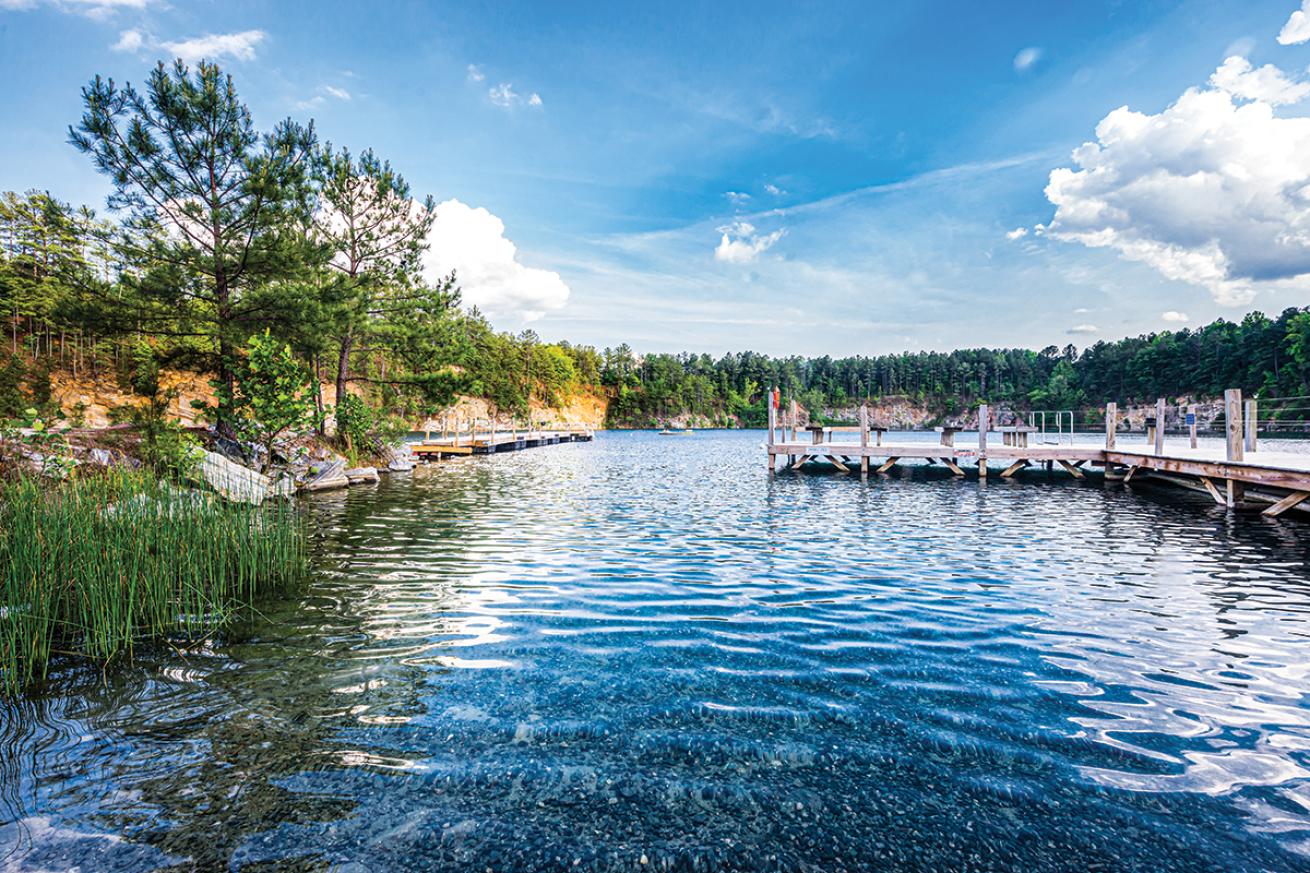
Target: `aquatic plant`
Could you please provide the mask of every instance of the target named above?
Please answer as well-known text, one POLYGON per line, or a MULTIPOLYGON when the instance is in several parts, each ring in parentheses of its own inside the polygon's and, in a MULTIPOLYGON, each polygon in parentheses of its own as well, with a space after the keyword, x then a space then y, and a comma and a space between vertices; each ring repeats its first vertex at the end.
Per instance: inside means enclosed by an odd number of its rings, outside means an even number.
POLYGON ((11 694, 45 678, 52 655, 81 656, 101 665, 132 656, 135 647, 147 641, 196 642, 224 630, 260 597, 291 590, 303 576, 307 562, 305 525, 294 505, 280 501, 260 507, 227 503, 213 495, 178 488, 141 472, 117 471, 55 483, 32 475, 0 481, 0 693, 11 694))

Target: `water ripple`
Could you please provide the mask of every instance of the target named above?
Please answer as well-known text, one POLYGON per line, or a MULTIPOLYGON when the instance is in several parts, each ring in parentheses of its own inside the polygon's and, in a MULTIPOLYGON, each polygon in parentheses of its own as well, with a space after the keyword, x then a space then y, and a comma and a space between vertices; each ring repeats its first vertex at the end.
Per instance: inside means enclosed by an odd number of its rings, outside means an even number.
POLYGON ((763 474, 758 434, 707 433, 676 441, 640 434, 604 434, 595 442, 425 467, 375 488, 323 495, 313 502, 317 579, 297 601, 269 605, 241 636, 186 657, 150 652, 101 681, 75 665, 59 666, 51 694, 0 706, 0 869, 259 868, 263 864, 354 869, 673 870, 1063 869, 1232 871, 1310 869, 1310 578, 1304 526, 1226 514, 1192 495, 1032 475, 1019 481, 959 481, 923 465, 873 478, 763 474))

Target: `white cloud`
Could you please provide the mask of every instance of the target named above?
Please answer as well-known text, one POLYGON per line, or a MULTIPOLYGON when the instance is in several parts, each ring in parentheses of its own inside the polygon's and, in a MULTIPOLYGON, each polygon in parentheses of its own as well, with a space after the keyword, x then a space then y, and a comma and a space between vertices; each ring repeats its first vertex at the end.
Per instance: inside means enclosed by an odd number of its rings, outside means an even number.
POLYGON ((731 225, 719 228, 721 239, 714 251, 714 256, 716 260, 728 263, 748 263, 775 244, 784 235, 785 230, 779 229, 768 234, 759 234, 754 226, 747 222, 739 221, 731 225))
POLYGON ((1067 333, 1073 335, 1086 335, 1095 334, 1100 332, 1100 328, 1094 324, 1084 323, 1073 326, 1068 329, 1067 333))
POLYGON ((140 50, 145 44, 145 38, 143 34, 140 30, 130 29, 121 32, 118 41, 111 46, 111 50, 118 52, 134 53, 140 50))
POLYGON ((0 0, 0 10, 11 11, 23 11, 35 8, 39 5, 44 5, 62 12, 82 14, 92 18, 103 19, 122 9, 141 10, 151 4, 154 0, 43 0, 16 0, 0 0))
POLYGON ((480 83, 485 80, 485 75, 476 64, 469 64, 467 67, 467 77, 469 82, 480 83))
POLYGON ((1029 70, 1039 61, 1042 55, 1042 50, 1037 47, 1027 47, 1020 50, 1015 56, 1013 60, 1013 64, 1014 70, 1021 73, 1029 70))
POLYGON ((339 100, 348 101, 352 99, 350 92, 345 89, 328 85, 325 85, 323 89, 330 96, 339 100))
POLYGON ((751 199, 751 195, 748 193, 733 191, 727 191, 724 196, 734 205, 743 205, 751 199))
POLYGON ((161 43, 161 47, 177 58, 189 63, 201 60, 216 60, 225 56, 240 60, 253 60, 256 55, 256 47, 266 39, 267 35, 263 30, 249 30, 244 32, 225 34, 211 34, 180 41, 161 43))
POLYGON ((431 281, 455 269, 465 304, 477 307, 490 317, 508 317, 528 321, 536 320, 549 311, 563 307, 569 298, 570 289, 557 272, 529 267, 519 263, 516 246, 506 236, 503 221, 483 208, 473 208, 454 198, 436 206, 436 218, 428 238, 430 248, 424 258, 424 274, 431 281))
POLYGON ((1261 101, 1274 105, 1291 104, 1304 99, 1310 92, 1310 84, 1303 82, 1295 82, 1287 78, 1280 69, 1270 64, 1255 70, 1245 58, 1237 56, 1229 56, 1210 78, 1211 85, 1239 99, 1261 101))
POLYGON ((1277 41, 1283 45, 1289 45, 1300 44, 1310 40, 1310 0, 1303 0, 1301 8, 1292 12, 1277 37, 1277 41))
POLYGON ((1189 321, 1190 319, 1187 313, 1174 310, 1162 312, 1161 318, 1166 322, 1179 323, 1184 323, 1189 321))
POLYGON ((488 98, 494 105, 504 108, 512 108, 521 104, 525 104, 531 107, 541 107, 544 103, 539 94, 534 92, 525 97, 514 90, 512 83, 505 82, 488 88, 488 98))
POLYGON ((1010 231, 1005 234, 1006 238, 1010 240, 1017 240, 1026 236, 1029 232, 1028 228, 1020 226, 1010 231))
POLYGON ((1096 127, 1096 139, 1073 151, 1075 167, 1052 170, 1045 193, 1057 211, 1043 232, 1053 238, 1117 250, 1123 258, 1147 264, 1168 278, 1207 288, 1216 301, 1230 305, 1247 304, 1262 287, 1310 289, 1310 117, 1277 117, 1272 103, 1295 98, 1298 88, 1274 67, 1253 71, 1240 59, 1228 59, 1211 78, 1211 87, 1192 88, 1158 114, 1145 114, 1122 107, 1109 113, 1096 127))
POLYGON ((784 196, 789 192, 772 183, 766 183, 764 186, 764 190, 769 194, 773 196, 784 196))

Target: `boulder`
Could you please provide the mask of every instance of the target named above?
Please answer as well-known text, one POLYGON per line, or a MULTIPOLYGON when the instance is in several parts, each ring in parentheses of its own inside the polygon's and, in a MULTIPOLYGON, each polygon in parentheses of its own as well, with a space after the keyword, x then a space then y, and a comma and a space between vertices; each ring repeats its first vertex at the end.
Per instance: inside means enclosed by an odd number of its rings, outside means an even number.
POLYGON ((271 482, 266 476, 232 461, 220 454, 206 451, 201 464, 201 474, 205 480, 216 492, 230 500, 255 504, 262 503, 269 492, 271 482))
POLYGON ((380 478, 376 468, 371 467, 359 467, 345 470, 344 475, 348 478, 350 485, 378 482, 380 478))
POLYGON ((318 491, 344 487, 348 487, 351 483, 350 479, 345 474, 345 461, 334 460, 317 464, 310 467, 310 477, 302 483, 301 489, 308 492, 318 491))

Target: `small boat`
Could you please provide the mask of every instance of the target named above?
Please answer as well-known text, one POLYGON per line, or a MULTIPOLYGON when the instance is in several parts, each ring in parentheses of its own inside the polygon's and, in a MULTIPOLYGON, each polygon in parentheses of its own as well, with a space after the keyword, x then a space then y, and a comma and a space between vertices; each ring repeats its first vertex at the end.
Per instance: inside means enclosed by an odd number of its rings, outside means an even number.
POLYGON ((681 430, 672 430, 665 428, 659 431, 659 435, 689 435, 693 433, 692 429, 689 428, 681 430))

